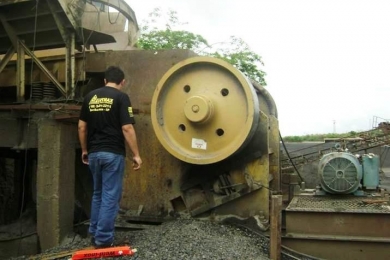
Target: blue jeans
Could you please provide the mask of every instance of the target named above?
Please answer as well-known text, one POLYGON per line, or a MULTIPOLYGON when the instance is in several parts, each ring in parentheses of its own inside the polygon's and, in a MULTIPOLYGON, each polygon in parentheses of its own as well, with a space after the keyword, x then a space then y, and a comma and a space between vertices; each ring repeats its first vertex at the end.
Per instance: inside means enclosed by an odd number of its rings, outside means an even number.
POLYGON ((93 175, 94 189, 92 198, 91 213, 89 232, 95 239, 96 245, 108 244, 112 243, 114 239, 115 220, 119 209, 119 203, 121 198, 124 167, 124 156, 107 152, 95 152, 88 155, 89 167, 93 175))

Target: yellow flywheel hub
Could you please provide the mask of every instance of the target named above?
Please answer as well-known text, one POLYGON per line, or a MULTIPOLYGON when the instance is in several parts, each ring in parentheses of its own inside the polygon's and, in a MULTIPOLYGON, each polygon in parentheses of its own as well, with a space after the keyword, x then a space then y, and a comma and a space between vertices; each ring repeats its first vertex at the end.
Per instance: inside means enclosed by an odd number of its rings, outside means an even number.
POLYGON ((157 85, 152 101, 151 117, 154 130, 159 140, 166 150, 180 160, 194 164, 211 164, 224 160, 237 152, 249 142, 257 128, 259 117, 259 107, 257 95, 251 83, 241 72, 225 61, 209 57, 193 57, 180 62, 171 68, 162 78, 157 85))

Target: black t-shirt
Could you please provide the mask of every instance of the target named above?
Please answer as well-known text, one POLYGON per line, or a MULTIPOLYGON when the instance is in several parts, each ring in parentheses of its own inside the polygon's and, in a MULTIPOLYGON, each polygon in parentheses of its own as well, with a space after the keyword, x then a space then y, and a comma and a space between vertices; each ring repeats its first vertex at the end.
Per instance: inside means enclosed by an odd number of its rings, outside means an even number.
POLYGON ((119 90, 112 87, 103 87, 92 91, 85 96, 80 115, 80 120, 87 122, 87 145, 88 153, 99 152, 111 152, 117 154, 125 155, 125 141, 121 126, 128 124, 134 124, 135 122, 129 97, 124 93, 119 90))

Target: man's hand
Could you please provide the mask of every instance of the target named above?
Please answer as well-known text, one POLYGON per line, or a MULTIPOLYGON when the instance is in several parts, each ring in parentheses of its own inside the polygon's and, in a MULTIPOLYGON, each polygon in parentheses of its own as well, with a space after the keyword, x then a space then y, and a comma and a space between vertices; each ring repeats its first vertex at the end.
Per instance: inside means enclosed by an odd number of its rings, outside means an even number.
POLYGON ((88 154, 85 150, 85 152, 82 152, 82 162, 87 165, 89 164, 88 158, 88 154))
POLYGON ((80 142, 82 153, 82 159, 81 157, 83 163, 88 165, 89 164, 88 160, 87 143, 87 122, 83 121, 84 120, 79 120, 78 125, 78 134, 80 142))
POLYGON ((133 159, 133 169, 135 170, 139 170, 141 167, 142 161, 140 157, 138 156, 134 156, 133 159))

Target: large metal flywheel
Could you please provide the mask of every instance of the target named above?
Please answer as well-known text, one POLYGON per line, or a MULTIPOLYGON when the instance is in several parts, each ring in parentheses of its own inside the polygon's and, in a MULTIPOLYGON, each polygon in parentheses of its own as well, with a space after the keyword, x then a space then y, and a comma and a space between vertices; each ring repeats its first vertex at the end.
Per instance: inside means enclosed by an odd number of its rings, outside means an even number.
POLYGON ((247 78, 238 70, 228 63, 219 59, 207 57, 193 57, 180 62, 167 71, 157 85, 152 101, 151 117, 154 130, 159 140, 166 150, 174 156, 183 161, 194 164, 209 164, 218 162, 227 158, 241 149, 251 140, 259 121, 259 105, 255 90, 247 78))

